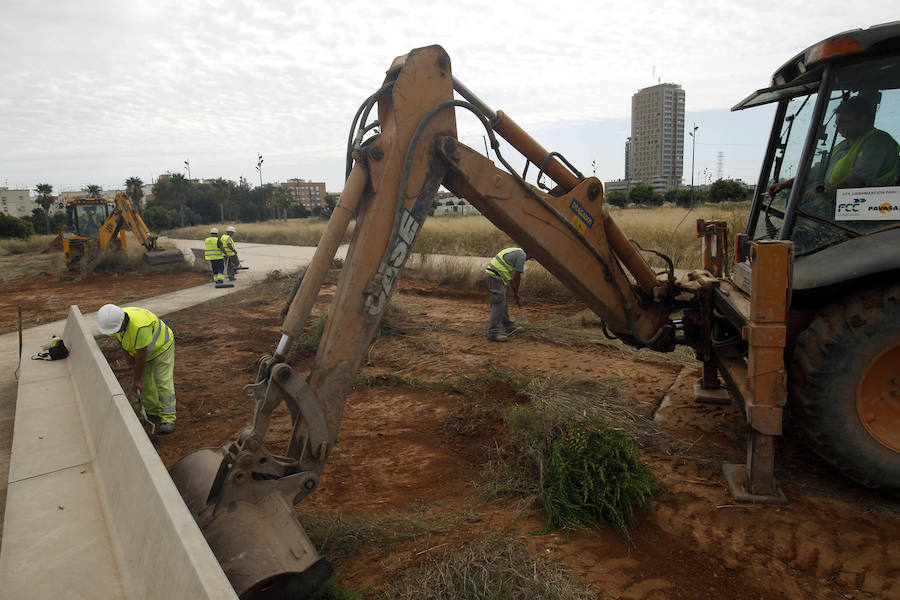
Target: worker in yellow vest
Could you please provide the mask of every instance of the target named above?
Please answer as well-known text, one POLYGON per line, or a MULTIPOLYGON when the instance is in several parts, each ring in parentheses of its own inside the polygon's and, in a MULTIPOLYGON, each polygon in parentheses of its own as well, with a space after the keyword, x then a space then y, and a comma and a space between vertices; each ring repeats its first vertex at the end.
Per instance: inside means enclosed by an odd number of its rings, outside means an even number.
POLYGON ((148 310, 136 307, 121 307, 107 303, 98 310, 98 321, 100 332, 117 339, 133 364, 133 389, 141 391, 148 418, 157 425, 156 430, 161 435, 173 433, 176 417, 176 399, 174 385, 174 333, 164 322, 148 310))
POLYGON ((234 226, 227 226, 226 233, 221 236, 222 247, 225 255, 226 267, 227 274, 229 281, 234 281, 236 272, 240 265, 237 253, 234 244, 233 234, 237 232, 234 226))
POLYGON ((520 332, 523 328, 516 325, 510 318, 508 312, 507 287, 512 290, 515 300, 519 303, 519 297, 518 293, 527 256, 521 248, 508 248, 501 251, 494 257, 486 268, 484 274, 484 278, 490 294, 490 323, 487 334, 488 340, 495 342, 508 342, 508 335, 520 332), (505 329, 506 334, 500 332, 501 325, 505 329))
POLYGON ((217 228, 214 227, 210 229, 210 234, 204 241, 205 259, 210 262, 213 274, 213 281, 217 286, 223 285, 225 281, 224 270, 224 261, 225 255, 223 245, 217 228))
MULTIPOLYGON (((900 177, 900 147, 890 134, 874 127, 877 106, 872 99, 858 95, 843 101, 834 109, 835 129, 843 140, 834 146, 824 161, 811 169, 807 193, 801 204, 805 211, 830 220, 834 220, 833 202, 826 203, 823 211, 817 206, 809 207, 816 195, 828 194, 833 201, 834 190, 842 188, 875 187, 895 185, 900 177)), ((771 184, 767 191, 772 196, 785 189, 791 188, 795 181, 793 177, 785 181, 771 184)))

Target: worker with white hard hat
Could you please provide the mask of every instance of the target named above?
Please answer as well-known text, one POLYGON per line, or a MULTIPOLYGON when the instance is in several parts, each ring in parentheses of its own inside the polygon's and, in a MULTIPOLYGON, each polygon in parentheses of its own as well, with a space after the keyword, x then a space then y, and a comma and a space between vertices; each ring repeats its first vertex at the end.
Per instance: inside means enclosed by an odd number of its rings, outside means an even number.
POLYGON ((133 388, 141 393, 148 418, 157 425, 156 430, 160 435, 173 433, 176 417, 176 399, 174 385, 174 333, 165 323, 150 311, 139 307, 121 307, 107 303, 98 310, 98 321, 100 332, 117 339, 133 364, 133 388))
POLYGON ((234 244, 233 234, 237 231, 234 226, 228 226, 225 233, 220 237, 225 256, 227 276, 230 281, 234 281, 236 272, 240 265, 237 253, 234 244))
POLYGON ((204 241, 205 253, 204 258, 210 262, 213 274, 213 281, 216 286, 224 285, 225 280, 224 271, 225 254, 222 242, 219 236, 218 228, 214 227, 210 229, 209 235, 204 241))

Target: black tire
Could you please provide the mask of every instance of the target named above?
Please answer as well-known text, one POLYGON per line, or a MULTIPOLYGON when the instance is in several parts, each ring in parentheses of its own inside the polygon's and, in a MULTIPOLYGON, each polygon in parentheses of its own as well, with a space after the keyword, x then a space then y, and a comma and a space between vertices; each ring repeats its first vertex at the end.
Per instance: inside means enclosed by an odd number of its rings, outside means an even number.
MULTIPOLYGON (((880 441, 863 423, 857 407, 857 396, 861 380, 875 360, 889 352, 889 356, 896 357, 900 336, 900 285, 895 284, 851 294, 823 309, 807 329, 799 335, 791 360, 789 379, 790 400, 798 418, 797 424, 805 433, 817 453, 851 479, 868 487, 900 490, 900 451, 880 441)), ((891 380, 888 402, 900 403, 900 366, 891 380)))

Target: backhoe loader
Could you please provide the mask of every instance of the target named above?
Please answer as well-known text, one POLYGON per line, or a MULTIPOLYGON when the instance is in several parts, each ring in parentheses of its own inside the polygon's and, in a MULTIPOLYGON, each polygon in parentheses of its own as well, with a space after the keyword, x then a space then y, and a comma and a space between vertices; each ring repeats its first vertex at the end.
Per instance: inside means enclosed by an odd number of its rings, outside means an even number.
POLYGON ((67 200, 66 208, 67 216, 67 231, 59 235, 67 266, 73 267, 88 254, 94 254, 109 247, 116 249, 125 250, 127 246, 125 234, 126 229, 130 230, 145 249, 142 259, 149 264, 155 265, 183 261, 184 257, 179 250, 164 250, 157 245, 157 236, 151 233, 133 206, 129 197, 121 192, 116 194, 115 199, 78 197, 67 200))
POLYGON ((839 146, 841 105, 858 96, 877 109, 875 125, 889 137, 900 136, 900 23, 843 33, 806 49, 777 70, 770 87, 757 91, 734 108, 777 102, 776 117, 747 224, 731 260, 724 222, 698 220, 704 263, 679 280, 666 256, 660 273, 649 265, 644 250, 627 238, 604 208, 602 182, 579 173, 561 154, 544 149, 503 112, 493 110, 453 76, 449 57, 440 46, 422 47, 394 60, 381 87, 361 105, 351 126, 345 188, 289 309, 274 353, 261 359, 256 381, 243 389, 253 406, 252 423, 223 445, 190 453, 173 466, 171 476, 241 598, 305 597, 331 573, 295 517, 294 505, 314 491, 339 433, 346 396, 440 185, 469 202, 601 316, 609 333, 631 345, 666 352, 681 344, 691 346, 704 368, 695 390, 698 400, 721 399, 720 378, 731 400, 743 409, 749 428, 745 463, 724 465, 724 477, 737 502, 785 503, 775 476, 774 438, 782 433, 782 412, 790 396, 798 421, 822 456, 862 485, 898 489, 900 482, 900 187, 896 178, 835 184, 825 167, 839 146), (357 221, 315 360, 308 375, 296 371, 284 360, 306 321, 351 217, 357 221), (283 401, 293 417, 293 430, 284 455, 268 451, 265 439, 273 409, 283 401), (484 127, 499 166, 457 138, 457 114, 470 114, 484 127), (549 191, 528 183, 501 154, 498 134, 556 184, 549 191), (378 133, 368 118, 376 107, 378 133))

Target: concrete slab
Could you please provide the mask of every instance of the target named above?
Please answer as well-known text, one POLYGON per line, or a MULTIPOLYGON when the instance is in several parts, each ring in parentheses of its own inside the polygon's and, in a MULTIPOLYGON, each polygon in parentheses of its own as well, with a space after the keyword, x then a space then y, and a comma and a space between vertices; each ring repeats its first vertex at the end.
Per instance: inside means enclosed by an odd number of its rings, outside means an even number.
POLYGON ((21 384, 19 394, 29 400, 17 407, 16 421, 9 473, 9 483, 89 462, 90 456, 74 391, 69 376, 31 383, 21 384))
POLYGON ((121 577, 109 538, 92 466, 86 464, 11 483, 8 489, 3 545, 0 551, 0 588, 4 599, 29 600, 40 598, 106 599, 127 597, 121 583, 121 577))
MULTIPOLYGON (((29 360, 34 363, 31 368, 22 372, 19 381, 19 385, 35 382, 45 381, 49 379, 58 378, 68 378, 69 374, 68 366, 64 360, 49 361, 43 360, 34 360, 28 357, 24 360, 29 360)), ((38 351, 42 351, 40 345, 37 346, 38 351)), ((30 348, 35 346, 31 343, 29 343, 30 348)), ((62 336, 62 329, 58 335, 62 336)))

